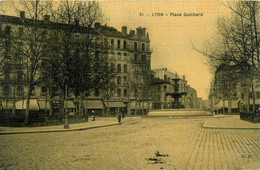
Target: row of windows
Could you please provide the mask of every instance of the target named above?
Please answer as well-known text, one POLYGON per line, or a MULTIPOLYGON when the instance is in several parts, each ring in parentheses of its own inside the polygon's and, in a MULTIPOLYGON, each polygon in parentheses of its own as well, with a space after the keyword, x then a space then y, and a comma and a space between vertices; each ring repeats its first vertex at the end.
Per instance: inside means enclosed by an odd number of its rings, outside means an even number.
MULTIPOLYGON (((117 49, 122 49, 120 48, 127 49, 127 41, 123 41, 123 47, 121 47, 121 40, 117 40, 117 47, 116 45, 117 49)), ((113 39, 110 40, 111 46, 113 49, 115 46, 115 40, 113 39)), ((138 50, 138 43, 136 42, 134 42, 133 46, 134 44, 134 50, 138 50)), ((141 50, 144 51, 145 51, 145 43, 142 43, 141 50)), ((107 40, 105 40, 105 45, 107 45, 107 40)))
MULTIPOLYGON (((4 87, 3 85, 3 95, 7 96, 11 94, 12 92, 9 85, 5 85, 4 87)), ((17 86, 16 90, 16 94, 19 96, 25 95, 24 94, 24 90, 23 86, 17 86)), ((42 86, 41 93, 42 96, 45 96, 47 92, 47 88, 46 86, 42 86)), ((33 85, 31 88, 31 95, 35 95, 35 90, 33 85)))
MULTIPOLYGON (((18 71, 16 74, 16 78, 15 76, 16 80, 21 81, 23 78, 23 72, 22 71, 18 71)), ((10 78, 10 73, 11 75, 10 70, 5 70, 4 73, 4 78, 5 80, 9 80, 10 78)))
MULTIPOLYGON (((138 54, 134 54, 134 61, 136 62, 140 61, 140 57, 139 59, 138 54)), ((141 60, 142 62, 146 62, 146 55, 141 55, 141 60)))
MULTIPOLYGON (((121 88, 117 88, 116 95, 117 93, 117 97, 127 97, 128 93, 127 89, 123 89, 123 91, 121 88)), ((99 89, 96 89, 94 93, 95 96, 99 96, 99 89)))
MULTIPOLYGON (((163 86, 164 92, 167 92, 167 86, 165 85, 163 86)), ((161 86, 157 86, 159 87, 157 88, 159 93, 161 90, 161 86)))
POLYGON ((135 72, 137 72, 146 71, 150 69, 150 67, 149 66, 141 65, 134 65, 133 68, 135 72))
MULTIPOLYGON (((11 26, 7 26, 6 25, 5 30, 4 32, 6 36, 10 36, 12 32, 11 26)), ((23 37, 24 33, 24 28, 23 27, 19 27, 18 30, 18 35, 20 38, 23 37)))
MULTIPOLYGON (((161 95, 158 95, 158 99, 156 100, 161 101, 161 95)), ((167 101, 167 97, 169 96, 164 95, 164 101, 167 101)))
MULTIPOLYGON (((117 79, 117 84, 120 85, 122 84, 122 80, 121 76, 118 76, 117 79)), ((127 82, 127 77, 125 75, 123 78, 124 84, 128 83, 127 82)))
MULTIPOLYGON (((122 72, 121 68, 121 64, 117 64, 117 72, 120 73, 122 72)), ((123 66, 123 72, 126 73, 127 73, 127 66, 125 63, 123 66)), ((111 63, 111 70, 115 70, 115 64, 113 63, 111 63)))

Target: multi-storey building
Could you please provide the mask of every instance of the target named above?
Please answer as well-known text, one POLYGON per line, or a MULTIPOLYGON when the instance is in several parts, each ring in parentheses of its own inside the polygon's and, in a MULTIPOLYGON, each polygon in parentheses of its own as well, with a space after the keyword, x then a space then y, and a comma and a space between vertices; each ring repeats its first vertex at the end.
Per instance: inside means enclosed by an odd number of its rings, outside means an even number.
MULTIPOLYGON (((96 32, 98 32, 97 36, 101 41, 100 51, 111 68, 115 68, 116 72, 115 81, 116 86, 112 95, 108 102, 101 96, 98 89, 92 90, 94 92, 85 97, 84 105, 85 109, 94 109, 102 113, 105 107, 109 107, 111 112, 115 112, 121 108, 127 109, 128 113, 136 114, 138 110, 149 109, 150 96, 139 92, 149 87, 150 83, 150 68, 151 59, 150 40, 145 28, 137 27, 136 32, 132 30, 128 33, 126 26, 123 26, 121 32, 112 27, 96 23, 94 28, 90 28, 96 32)), ((24 26, 30 26, 33 20, 25 18, 25 13, 21 12, 19 17, 0 15, 1 39, 1 48, 1 59, 9 60, 8 56, 12 55, 17 57, 12 57, 13 61, 5 62, 7 66, 4 66, 0 69, 5 73, 1 75, 0 82, 0 87, 1 91, 0 96, 2 110, 8 110, 17 109, 24 110, 26 106, 25 103, 26 95, 28 91, 27 85, 28 73, 28 58, 18 54, 15 50, 11 50, 12 47, 8 47, 8 37, 17 39, 17 45, 24 45, 26 42, 26 37, 19 37, 19 34, 22 35, 24 31, 24 26), (13 37, 15 35, 18 37, 13 37)), ((47 23, 48 27, 47 33, 51 33, 53 30, 58 31, 71 30, 73 39, 77 40, 78 37, 84 37, 84 35, 88 33, 89 28, 83 26, 79 26, 77 21, 72 25, 51 22, 48 15, 46 15, 44 20, 38 21, 44 30, 47 23)), ((36 110, 49 110, 50 108, 49 100, 47 96, 48 91, 45 85, 40 84, 36 84, 31 87, 31 104, 30 108, 36 110)), ((76 103, 72 94, 69 102, 65 106, 69 108, 74 112, 77 105, 77 101, 76 103)), ((55 96, 54 105, 59 102, 59 98, 55 96)), ((38 71, 36 78, 40 78, 40 74, 38 71)))

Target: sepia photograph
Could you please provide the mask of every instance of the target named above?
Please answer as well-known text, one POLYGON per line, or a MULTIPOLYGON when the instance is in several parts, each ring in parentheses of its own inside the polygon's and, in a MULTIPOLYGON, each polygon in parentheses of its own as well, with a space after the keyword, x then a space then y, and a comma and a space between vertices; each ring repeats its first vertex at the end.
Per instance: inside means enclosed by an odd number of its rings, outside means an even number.
POLYGON ((44 169, 135 170, 253 170, 260 170, 260 62, 259 58, 260 48, 260 2, 240 0, 197 0, 165 0, 159 1, 147 0, 0 0, 0 170, 13 169, 21 169, 28 170, 44 169))

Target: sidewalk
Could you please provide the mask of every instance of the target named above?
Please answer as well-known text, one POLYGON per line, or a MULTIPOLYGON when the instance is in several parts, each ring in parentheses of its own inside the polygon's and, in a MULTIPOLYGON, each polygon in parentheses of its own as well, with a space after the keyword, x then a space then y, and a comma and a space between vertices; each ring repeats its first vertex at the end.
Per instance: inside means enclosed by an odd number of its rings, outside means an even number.
POLYGON ((240 120, 240 116, 238 115, 216 115, 218 116, 213 116, 213 118, 208 120, 203 124, 203 128, 220 129, 259 129, 260 131, 260 124, 258 123, 252 123, 242 120, 240 120))
POLYGON ((35 133, 42 133, 57 132, 76 131, 91 129, 95 128, 106 127, 116 125, 118 125, 117 119, 115 117, 111 117, 107 118, 97 117, 95 121, 91 121, 91 119, 90 118, 88 122, 72 124, 69 124, 70 129, 64 129, 64 125, 47 126, 35 127, 0 127, 0 135, 13 134, 35 133))

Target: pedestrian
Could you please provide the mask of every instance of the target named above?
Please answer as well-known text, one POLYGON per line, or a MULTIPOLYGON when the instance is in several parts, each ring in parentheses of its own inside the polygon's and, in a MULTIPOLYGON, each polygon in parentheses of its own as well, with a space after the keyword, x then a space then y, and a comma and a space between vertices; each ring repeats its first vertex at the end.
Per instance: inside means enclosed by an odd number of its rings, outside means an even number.
POLYGON ((92 121, 95 121, 95 112, 96 111, 92 110, 92 121))
POLYGON ((122 118, 123 120, 125 116, 125 112, 123 108, 122 110, 122 118))
POLYGON ((122 114, 120 110, 117 116, 118 122, 120 125, 121 121, 122 114))

